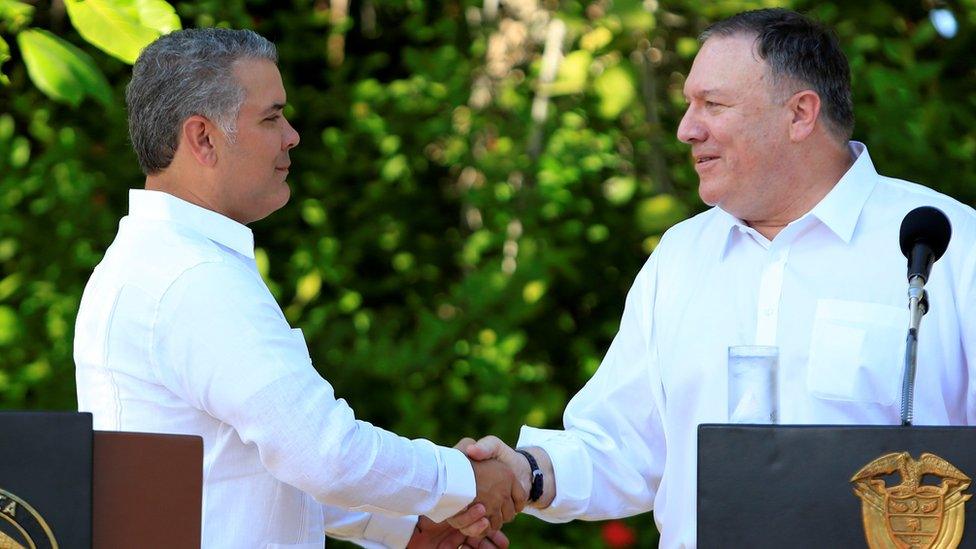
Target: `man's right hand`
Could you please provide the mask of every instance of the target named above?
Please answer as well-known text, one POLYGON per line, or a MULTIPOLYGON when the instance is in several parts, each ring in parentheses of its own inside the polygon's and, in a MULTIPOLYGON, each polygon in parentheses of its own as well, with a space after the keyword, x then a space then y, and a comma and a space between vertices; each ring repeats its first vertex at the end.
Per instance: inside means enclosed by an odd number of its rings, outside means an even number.
MULTIPOLYGON (((490 459, 497 459, 509 466, 523 487, 523 491, 527 494, 531 491, 532 476, 529 462, 525 457, 502 441, 499 437, 489 435, 472 444, 469 438, 463 439, 456 447, 464 452, 469 459, 478 461, 490 459)), ((538 500, 530 504, 534 507, 540 509, 545 509, 553 502, 556 492, 555 477, 551 458, 544 449, 536 447, 527 447, 522 450, 533 455, 539 468, 543 475, 542 493, 538 500)))
POLYGON ((503 524, 511 521, 525 506, 528 495, 510 467, 499 459, 489 459, 482 461, 472 461, 477 489, 477 493, 474 501, 485 505, 492 530, 499 530, 503 524))
POLYGON ((486 517, 490 524, 490 528, 468 524, 471 521, 457 520, 463 513, 448 519, 448 523, 461 530, 464 534, 475 537, 482 536, 489 530, 499 530, 503 524, 512 520, 524 507, 527 500, 527 494, 509 466, 497 459, 489 459, 481 461, 471 461, 476 483, 476 495, 472 504, 481 503, 486 510, 486 517))

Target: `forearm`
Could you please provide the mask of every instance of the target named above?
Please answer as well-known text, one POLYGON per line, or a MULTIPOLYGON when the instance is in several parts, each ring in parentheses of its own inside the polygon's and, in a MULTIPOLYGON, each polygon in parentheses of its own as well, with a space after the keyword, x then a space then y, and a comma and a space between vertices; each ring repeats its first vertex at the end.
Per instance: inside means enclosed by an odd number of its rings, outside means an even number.
MULTIPOLYGON (((537 466, 542 473, 542 490, 541 494, 537 500, 528 502, 528 506, 539 509, 545 509, 551 504, 556 494, 556 481, 551 459, 548 453, 543 448, 533 446, 519 449, 528 452, 535 458, 537 466)), ((523 459, 516 476, 522 481, 526 493, 530 493, 533 479, 529 463, 527 459, 523 459)))

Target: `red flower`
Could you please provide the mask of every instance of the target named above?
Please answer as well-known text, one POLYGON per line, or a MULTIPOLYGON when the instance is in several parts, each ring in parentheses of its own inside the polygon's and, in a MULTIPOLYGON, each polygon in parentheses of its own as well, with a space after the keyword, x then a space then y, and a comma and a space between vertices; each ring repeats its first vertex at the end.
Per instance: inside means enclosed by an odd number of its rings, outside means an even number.
POLYGON ((636 541, 636 535, 633 529, 620 520, 608 521, 603 527, 602 532, 603 539, 607 546, 616 549, 621 549, 633 546, 636 541))

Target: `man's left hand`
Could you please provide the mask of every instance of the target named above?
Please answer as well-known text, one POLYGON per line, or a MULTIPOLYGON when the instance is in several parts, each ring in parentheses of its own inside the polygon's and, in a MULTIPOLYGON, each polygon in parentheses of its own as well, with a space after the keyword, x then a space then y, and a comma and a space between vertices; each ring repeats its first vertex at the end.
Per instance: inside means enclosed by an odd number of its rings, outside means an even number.
POLYGON ((510 540, 500 531, 490 532, 486 538, 469 538, 446 522, 436 523, 422 515, 418 520, 414 532, 407 545, 407 549, 458 549, 462 547, 474 549, 508 549, 510 540))

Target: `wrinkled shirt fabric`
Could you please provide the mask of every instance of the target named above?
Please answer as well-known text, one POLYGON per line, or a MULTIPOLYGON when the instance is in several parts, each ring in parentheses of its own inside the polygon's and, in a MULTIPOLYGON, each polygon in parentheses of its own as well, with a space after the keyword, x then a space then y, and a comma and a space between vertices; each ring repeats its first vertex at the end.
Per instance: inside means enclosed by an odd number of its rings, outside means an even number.
POLYGON ((322 548, 325 533, 370 547, 405 547, 417 519, 412 514, 425 514, 439 522, 464 508, 475 496, 473 469, 462 453, 422 440, 409 440, 356 419, 351 408, 314 369, 301 330, 291 328, 256 269, 252 230, 228 218, 159 191, 131 190, 129 214, 121 220, 118 233, 85 288, 77 320, 74 347, 79 410, 93 413, 95 429, 201 435, 204 447, 203 548, 322 548))

